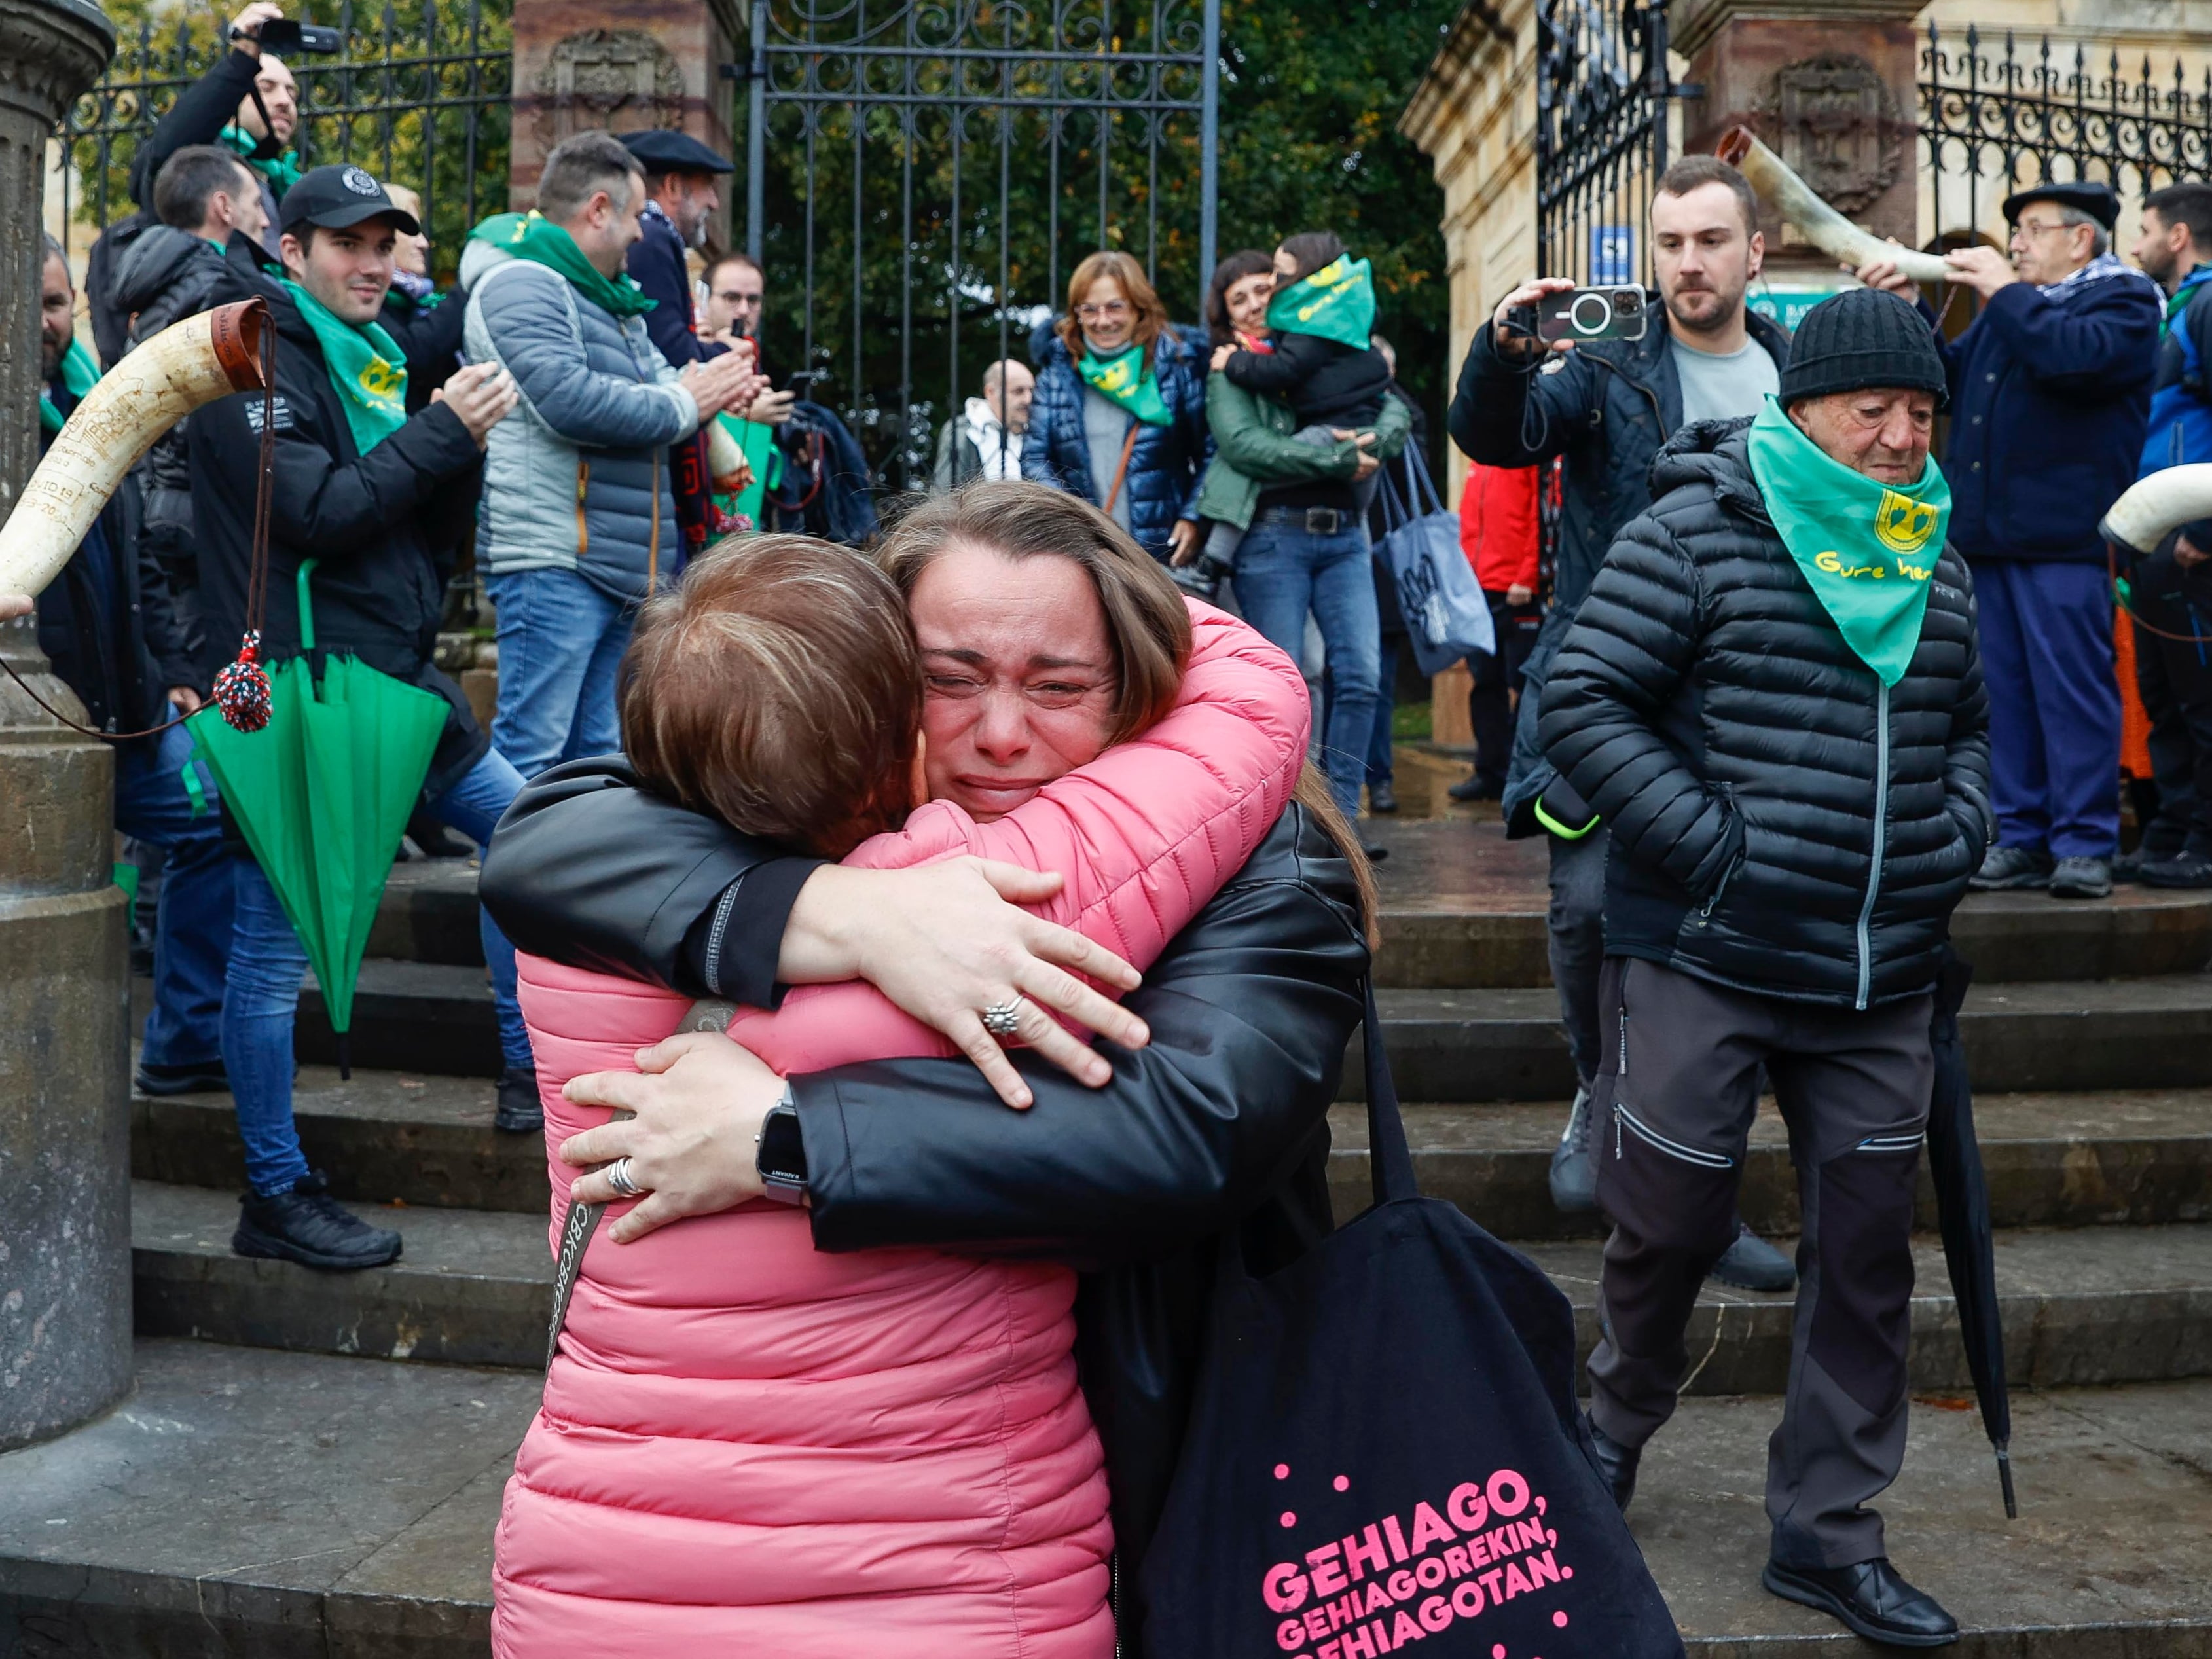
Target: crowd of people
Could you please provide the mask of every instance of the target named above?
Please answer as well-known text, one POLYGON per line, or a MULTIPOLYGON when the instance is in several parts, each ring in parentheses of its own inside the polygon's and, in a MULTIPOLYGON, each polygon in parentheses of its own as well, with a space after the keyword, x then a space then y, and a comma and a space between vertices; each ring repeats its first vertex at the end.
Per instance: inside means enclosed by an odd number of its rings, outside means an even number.
MULTIPOLYGON (((545 1410, 522 1448, 500 1534, 495 1644, 507 1654, 768 1643, 823 1652, 863 1626, 902 1654, 1019 1632, 1024 1651, 1102 1656, 1140 1637, 1225 1233, 1255 1273, 1288 1264, 1328 1230, 1326 1117, 1376 942, 1372 860, 1356 820, 1390 811, 1398 600, 1376 550, 1378 474, 1426 433, 1381 334, 1367 265, 1325 229, 1222 260, 1197 328, 1180 328, 1130 255, 1091 253, 1021 362, 995 361, 937 434, 927 499, 882 532, 851 433, 762 361, 764 273, 744 255, 698 258, 729 162, 681 132, 577 133, 546 156, 533 208, 473 227, 449 289, 434 281, 420 201, 356 165, 298 166, 292 77, 254 36, 278 8, 258 0, 137 157, 134 215, 101 236, 86 275, 97 361, 78 341, 70 264, 49 242, 40 295, 48 434, 118 359, 178 319, 245 299, 269 307, 275 387, 209 404, 155 444, 36 606, 40 643, 117 751, 116 830, 162 853, 140 1089, 232 1093, 246 1164, 235 1249, 334 1271, 392 1262, 403 1241, 335 1202, 293 1122, 294 1033, 307 952, 185 727, 247 641, 263 664, 349 656, 444 703, 411 833, 483 848, 481 927, 502 1053, 497 1128, 547 1134, 564 1256, 545 1410), (489 731, 435 659, 453 573, 468 557, 495 613, 498 694, 489 731), (274 429, 265 580, 254 556, 264 425, 274 429), (768 1463, 697 1476, 739 1439, 779 1446, 768 1463), (856 1519, 881 1531, 867 1551, 832 1547, 856 1519)), ((1650 205, 1657 304, 1638 340, 1546 346, 1533 318, 1569 281, 1536 278, 1502 297, 1462 363, 1448 429, 1470 465, 1460 517, 1496 648, 1468 663, 1477 765, 1456 795, 1500 799, 1507 835, 1547 838, 1550 963, 1578 1086, 1550 1170, 1557 1206, 1609 1220, 1586 1429, 1593 1470, 1624 1510, 1689 1369, 1683 1334, 1704 1279, 1798 1294, 1790 1386, 1767 1474, 1768 1587, 1884 1644, 1937 1645, 1957 1624, 1891 1565, 1876 1498, 1904 1460, 1911 1228, 1949 915, 1970 887, 2099 898, 2118 880, 2212 888, 2211 524, 2116 573, 2097 526, 2139 473, 2212 457, 2212 185, 2176 184, 2147 198, 2132 268, 2111 251, 2121 204, 2103 185, 2044 183, 2006 202, 2013 246, 1948 256, 1978 314, 1962 332, 1880 258, 1789 333, 1747 303, 1765 255, 1751 185, 1716 158, 1672 166, 1650 205), (1736 1218, 1747 1130, 1768 1088, 1788 1121, 1806 1218, 1794 1265, 1736 1218), (2120 854, 2124 767, 2140 844, 2120 854)))

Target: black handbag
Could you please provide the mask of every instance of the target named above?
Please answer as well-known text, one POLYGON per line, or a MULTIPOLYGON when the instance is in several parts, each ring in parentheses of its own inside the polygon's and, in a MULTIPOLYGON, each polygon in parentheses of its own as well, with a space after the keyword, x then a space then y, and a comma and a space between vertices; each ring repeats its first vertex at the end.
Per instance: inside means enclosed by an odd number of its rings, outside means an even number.
POLYGON ((1234 1229, 1224 1240, 1209 1346, 1181 1460, 1141 1575, 1145 1608, 1140 1650, 1150 1659, 1225 1659, 1289 1654, 1309 1659, 1367 1659, 1415 1644, 1425 1659, 1662 1659, 1685 1652, 1674 1624, 1593 1461, 1574 1389, 1575 1337, 1571 1304, 1534 1264, 1443 1200, 1420 1198, 1370 988, 1364 1044, 1375 1205, 1289 1266, 1261 1279, 1247 1273, 1234 1229))

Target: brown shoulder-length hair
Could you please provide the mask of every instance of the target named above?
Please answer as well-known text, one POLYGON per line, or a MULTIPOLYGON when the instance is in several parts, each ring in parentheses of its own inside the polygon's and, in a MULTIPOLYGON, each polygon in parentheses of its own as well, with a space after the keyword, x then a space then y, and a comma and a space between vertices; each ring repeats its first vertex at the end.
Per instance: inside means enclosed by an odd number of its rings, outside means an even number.
MULTIPOLYGON (((1175 706, 1193 645, 1189 613, 1179 590, 1163 568, 1109 517, 1079 496, 1030 482, 977 482, 950 494, 925 499, 901 518, 882 544, 878 557, 897 591, 910 599, 922 570, 955 542, 989 549, 1016 564, 1047 555, 1073 559, 1089 574, 1102 602, 1115 678, 1115 692, 1107 741, 1109 746, 1138 736, 1175 706)), ((1293 796, 1327 832, 1347 861, 1357 882, 1360 924, 1371 950, 1377 946, 1377 892, 1371 866, 1319 770, 1307 764, 1293 796)))
POLYGON ((1086 349, 1076 309, 1098 279, 1111 278, 1120 288, 1136 315, 1132 339, 1144 350, 1146 362, 1151 363, 1154 346, 1167 321, 1166 309, 1139 261, 1127 252, 1108 249, 1092 253, 1079 263, 1070 278, 1066 313, 1060 323, 1060 337, 1073 356, 1079 360, 1086 349))
POLYGON ((801 535, 774 534, 727 541, 690 563, 678 586, 642 606, 620 672, 619 704, 623 744, 645 787, 748 834, 780 841, 821 856, 840 858, 871 835, 899 826, 912 804, 923 680, 903 595, 877 565, 852 550, 801 535))

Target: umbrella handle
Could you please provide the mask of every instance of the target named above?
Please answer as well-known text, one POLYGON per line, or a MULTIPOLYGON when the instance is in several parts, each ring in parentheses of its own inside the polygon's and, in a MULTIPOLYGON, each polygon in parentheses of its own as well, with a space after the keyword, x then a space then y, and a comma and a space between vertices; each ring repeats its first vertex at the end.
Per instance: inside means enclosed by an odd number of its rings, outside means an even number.
POLYGON ((320 562, 317 557, 309 557, 301 562, 296 579, 296 596, 301 647, 303 652, 313 651, 316 647, 310 597, 309 575, 320 562))

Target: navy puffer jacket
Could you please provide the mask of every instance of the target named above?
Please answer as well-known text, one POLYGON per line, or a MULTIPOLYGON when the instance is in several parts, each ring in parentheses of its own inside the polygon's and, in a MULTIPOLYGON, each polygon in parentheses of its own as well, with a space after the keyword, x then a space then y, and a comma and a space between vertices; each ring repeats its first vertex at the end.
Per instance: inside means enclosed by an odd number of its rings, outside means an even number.
MULTIPOLYGON (((1160 392, 1173 417, 1169 426, 1141 426, 1122 485, 1133 536, 1156 558, 1166 560, 1175 521, 1199 518, 1196 502, 1212 444, 1206 415, 1206 368, 1171 326, 1155 344, 1160 392)), ((1083 380, 1055 324, 1051 332, 1041 329, 1031 341, 1036 386, 1022 455, 1022 475, 1103 505, 1103 490, 1094 487, 1085 432, 1083 380)))
POLYGON ((1747 459, 1744 420, 1689 424, 1662 449, 1652 465, 1653 505, 1621 530, 1558 653, 1541 696, 1540 739, 1553 764, 1612 826, 1604 913, 1606 949, 1761 994, 1861 1008, 1930 990, 1950 917, 1989 842, 1987 701, 1978 658, 1971 583, 1964 561, 1948 546, 1936 567, 1918 646, 1902 678, 1887 690, 1847 646, 1774 529, 1747 459))

